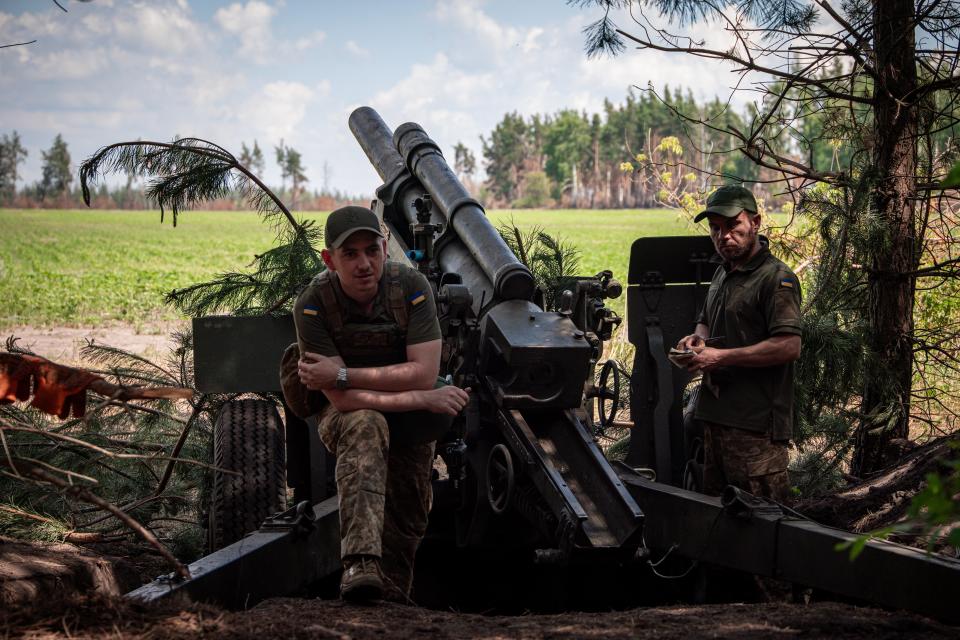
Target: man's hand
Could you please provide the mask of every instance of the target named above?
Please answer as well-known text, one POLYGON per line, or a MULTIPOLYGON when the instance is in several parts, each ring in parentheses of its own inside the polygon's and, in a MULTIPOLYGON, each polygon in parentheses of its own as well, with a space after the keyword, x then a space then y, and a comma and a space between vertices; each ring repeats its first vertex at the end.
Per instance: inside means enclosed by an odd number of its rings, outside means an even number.
POLYGON ((310 352, 303 352, 298 364, 298 373, 301 381, 308 389, 319 390, 335 388, 336 376, 339 369, 342 365, 335 359, 310 352))
POLYGON ((676 347, 678 350, 685 351, 693 350, 696 348, 704 346, 704 341, 703 337, 695 333, 684 337, 678 342, 676 347))
MULTIPOLYGON (((686 364, 688 372, 709 371, 723 365, 723 360, 726 350, 703 346, 696 346, 692 348, 695 353, 686 364)), ((700 339, 701 345, 703 341, 700 339)))
POLYGON ((469 400, 469 393, 470 389, 461 389, 455 386, 450 385, 430 390, 420 391, 423 408, 431 412, 456 416, 465 407, 469 400))

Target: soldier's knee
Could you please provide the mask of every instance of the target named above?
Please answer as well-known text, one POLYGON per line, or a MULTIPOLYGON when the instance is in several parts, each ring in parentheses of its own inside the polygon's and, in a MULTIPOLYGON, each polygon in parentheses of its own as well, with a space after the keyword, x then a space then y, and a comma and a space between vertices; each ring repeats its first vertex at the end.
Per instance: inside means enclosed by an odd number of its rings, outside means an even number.
POLYGON ((371 444, 379 443, 386 447, 389 442, 389 431, 386 418, 381 412, 369 409, 361 409, 341 414, 344 422, 344 435, 354 438, 362 438, 371 444))

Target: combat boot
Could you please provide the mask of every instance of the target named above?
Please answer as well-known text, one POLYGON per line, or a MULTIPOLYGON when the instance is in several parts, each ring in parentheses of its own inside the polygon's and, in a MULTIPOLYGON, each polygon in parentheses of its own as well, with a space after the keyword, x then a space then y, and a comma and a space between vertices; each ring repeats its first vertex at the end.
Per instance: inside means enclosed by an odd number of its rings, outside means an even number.
POLYGON ((383 591, 383 582, 380 574, 379 557, 368 555, 354 555, 343 558, 343 572, 341 580, 341 599, 353 602, 365 602, 382 598, 383 591))

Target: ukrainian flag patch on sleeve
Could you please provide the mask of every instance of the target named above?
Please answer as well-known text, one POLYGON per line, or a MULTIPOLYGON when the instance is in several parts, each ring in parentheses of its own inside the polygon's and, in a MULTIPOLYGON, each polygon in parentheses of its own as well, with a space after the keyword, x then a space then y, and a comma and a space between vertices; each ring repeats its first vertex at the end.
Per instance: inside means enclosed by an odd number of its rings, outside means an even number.
POLYGON ((426 297, 423 291, 417 291, 408 298, 408 301, 414 306, 418 305, 426 300, 426 297))
POLYGON ((794 288, 795 285, 793 280, 789 278, 781 278, 780 283, 780 287, 793 288, 794 288))
POLYGON ((301 312, 305 315, 314 316, 318 315, 318 311, 319 311, 318 307, 312 306, 304 306, 301 312))

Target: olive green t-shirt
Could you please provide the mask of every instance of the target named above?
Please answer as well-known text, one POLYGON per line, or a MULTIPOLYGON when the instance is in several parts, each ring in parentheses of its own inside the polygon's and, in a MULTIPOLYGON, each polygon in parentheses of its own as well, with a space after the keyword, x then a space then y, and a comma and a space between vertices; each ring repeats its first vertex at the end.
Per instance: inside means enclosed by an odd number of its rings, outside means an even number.
MULTIPOLYGON (((440 339, 441 335, 433 293, 428 281, 420 272, 399 263, 399 277, 407 310, 408 320, 405 341, 407 346, 440 339)), ((307 351, 330 357, 339 356, 344 345, 336 345, 318 285, 312 283, 302 291, 294 306, 294 319, 301 352, 307 351)), ((331 274, 332 288, 338 302, 344 325, 353 323, 369 325, 394 324, 395 319, 389 303, 390 262, 386 262, 370 315, 365 314, 358 304, 344 293, 335 272, 331 274)), ((384 362, 375 363, 380 365, 393 364, 389 353, 384 353, 384 362)))
MULTIPOLYGON (((709 326, 709 337, 722 337, 717 346, 721 348, 736 348, 756 344, 776 334, 801 335, 800 312, 801 291, 797 277, 785 264, 770 253, 764 237, 760 251, 743 267, 732 271, 727 264, 719 266, 712 280, 698 322, 709 326)), ((696 418, 722 425, 769 433, 774 440, 787 440, 792 436, 793 414, 793 363, 767 367, 722 367, 706 375, 695 414, 696 418)))

